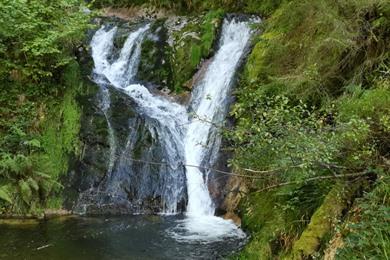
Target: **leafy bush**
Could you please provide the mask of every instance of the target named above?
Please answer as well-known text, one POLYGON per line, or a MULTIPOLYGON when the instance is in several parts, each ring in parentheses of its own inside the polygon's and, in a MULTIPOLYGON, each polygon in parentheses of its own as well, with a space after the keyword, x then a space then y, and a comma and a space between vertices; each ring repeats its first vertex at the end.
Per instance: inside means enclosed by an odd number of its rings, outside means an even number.
POLYGON ((0 6, 0 79, 5 79, 10 76, 12 79, 28 81, 30 79, 37 81, 43 77, 50 77, 63 66, 73 59, 72 51, 72 47, 80 43, 84 36, 85 31, 88 27, 89 20, 89 16, 83 12, 84 5, 78 0, 62 0, 58 1, 40 0, 27 1, 25 0, 4 0, 0 6))

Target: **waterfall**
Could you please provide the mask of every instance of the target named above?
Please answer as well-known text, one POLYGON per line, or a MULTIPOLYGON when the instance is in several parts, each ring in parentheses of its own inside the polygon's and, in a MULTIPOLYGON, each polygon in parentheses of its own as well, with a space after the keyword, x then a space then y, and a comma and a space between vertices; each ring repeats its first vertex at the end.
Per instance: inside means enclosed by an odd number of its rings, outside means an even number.
POLYGON ((95 65, 95 69, 94 69, 97 73, 94 72, 95 77, 94 78, 95 82, 100 86, 100 107, 105 117, 108 127, 109 136, 110 152, 109 164, 108 169, 108 173, 111 173, 113 169, 115 161, 115 154, 117 145, 113 128, 109 119, 109 109, 111 105, 110 94, 108 90, 105 85, 105 83, 99 75, 99 71, 103 71, 109 66, 108 57, 112 51, 113 47, 113 42, 114 36, 117 30, 117 26, 106 32, 104 26, 99 30, 97 31, 92 40, 91 45, 95 47, 92 50, 92 55, 95 65))
MULTIPOLYGON (((151 24, 145 24, 129 34, 120 51, 114 45, 115 37, 118 32, 118 28, 104 25, 95 33, 91 41, 92 57, 94 61, 93 80, 100 88, 100 101, 99 106, 107 121, 110 155, 107 174, 103 181, 80 196, 76 207, 78 212, 86 212, 86 207, 90 206, 104 210, 110 210, 111 204, 130 209, 124 212, 142 213, 143 200, 152 197, 161 197, 160 213, 169 214, 176 214, 184 199, 182 194, 186 191, 184 186, 185 180, 183 163, 184 159, 184 150, 182 143, 185 128, 180 126, 188 120, 187 112, 185 107, 150 93, 146 87, 135 83, 141 54, 141 45, 149 30, 151 24), (146 164, 140 167, 131 159, 139 129, 132 130, 135 126, 129 124, 129 132, 127 140, 124 146, 117 143, 115 130, 113 126, 110 112, 112 107, 110 93, 115 89, 131 98, 136 103, 135 108, 140 116, 145 120, 144 125, 154 140, 158 140, 162 150, 162 163, 154 173, 150 173, 150 165, 146 164), (128 192, 137 190, 135 197, 132 202, 128 201, 128 192), (153 179, 155 174, 159 175, 158 180, 153 179), (153 184, 153 190, 145 186, 153 184), (158 184, 150 182, 161 182, 158 184)), ((161 148, 156 146, 154 150, 161 148)), ((153 150, 148 154, 153 154, 153 150)))
POLYGON ((182 165, 184 150, 182 139, 183 140, 185 132, 185 125, 188 120, 187 111, 183 106, 158 96, 153 96, 143 85, 135 84, 125 88, 127 94, 137 103, 139 113, 146 118, 149 123, 148 126, 153 133, 153 129, 155 129, 157 133, 157 137, 164 148, 166 156, 166 161, 162 163, 168 164, 170 168, 170 172, 164 172, 165 175, 171 176, 164 185, 171 191, 173 196, 168 196, 170 202, 167 207, 163 212, 166 213, 177 213, 176 206, 178 202, 177 193, 182 187, 177 187, 178 183, 175 180, 175 175, 183 173, 179 171, 182 165))
POLYGON ((142 42, 146 34, 150 27, 150 25, 146 24, 134 32, 129 35, 124 44, 117 59, 110 63, 109 57, 112 53, 114 36, 117 31, 117 26, 107 31, 106 27, 104 26, 96 32, 91 42, 92 50, 92 56, 95 64, 94 73, 94 79, 98 84, 102 84, 102 80, 108 80, 108 83, 117 88, 123 89, 134 80, 138 70, 138 66, 140 61, 141 47, 142 42))
POLYGON ((208 69, 204 77, 195 88, 191 103, 193 116, 188 127, 184 141, 186 164, 190 166, 186 168, 188 196, 189 198, 187 212, 190 215, 214 215, 214 208, 208 191, 206 182, 207 176, 204 175, 199 168, 191 167, 192 165, 201 165, 205 160, 208 153, 217 140, 210 140, 211 133, 216 130, 213 125, 219 125, 225 117, 227 108, 227 101, 234 76, 237 67, 249 40, 251 35, 251 31, 247 23, 234 20, 230 21, 224 20, 219 49, 208 69))
MULTIPOLYGON (((104 26, 96 32, 91 42, 93 59, 95 64, 93 79, 101 88, 102 101, 101 108, 107 120, 111 150, 110 154, 109 171, 113 171, 104 188, 106 192, 115 193, 122 175, 115 175, 114 166, 117 146, 115 139, 115 134, 109 119, 110 98, 108 87, 113 87, 125 94, 133 101, 137 113, 145 120, 145 124, 153 138, 160 143, 164 152, 163 164, 169 166, 165 171, 159 170, 164 182, 163 203, 163 213, 176 213, 179 200, 179 195, 184 189, 179 181, 185 172, 188 201, 186 213, 187 217, 170 233, 178 239, 192 240, 215 239, 231 236, 244 236, 244 233, 231 222, 214 216, 215 207, 210 196, 207 185, 209 171, 202 169, 212 165, 213 154, 219 151, 220 138, 214 126, 222 123, 226 115, 229 104, 229 98, 235 73, 251 36, 250 22, 236 19, 224 19, 218 49, 202 79, 196 84, 188 107, 176 103, 168 98, 154 94, 146 87, 135 82, 140 58, 142 42, 150 28, 149 24, 143 25, 129 35, 118 55, 113 55, 114 43, 114 37, 117 32, 117 27, 109 28, 104 26)), ((130 134, 128 143, 121 157, 126 160, 128 149, 132 150, 130 134)))

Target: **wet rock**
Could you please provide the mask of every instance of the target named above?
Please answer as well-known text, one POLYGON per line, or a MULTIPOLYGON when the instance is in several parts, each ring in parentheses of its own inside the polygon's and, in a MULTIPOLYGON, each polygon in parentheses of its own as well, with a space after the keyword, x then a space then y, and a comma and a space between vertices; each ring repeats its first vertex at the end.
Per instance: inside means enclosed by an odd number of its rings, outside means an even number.
POLYGON ((171 51, 167 43, 167 38, 168 36, 166 27, 162 25, 164 25, 164 20, 158 20, 152 24, 150 31, 147 38, 143 41, 141 49, 141 58, 138 73, 138 79, 142 81, 154 84, 159 89, 169 88, 172 84, 172 76, 171 65, 169 55, 171 51))
POLYGON ((222 217, 227 220, 232 220, 235 224, 236 225, 239 227, 241 227, 241 218, 239 216, 232 212, 228 212, 222 217))
POLYGON ((132 214, 136 213, 151 214, 158 214, 165 206, 163 198, 168 194, 166 183, 170 182, 167 178, 173 170, 179 178, 176 182, 183 188, 179 191, 177 208, 179 212, 185 209, 186 201, 185 178, 184 169, 170 169, 164 165, 152 165, 147 162, 160 162, 165 160, 165 153, 153 129, 152 122, 147 122, 135 112, 135 103, 123 92, 110 88, 111 107, 107 113, 115 136, 116 149, 113 169, 110 173, 108 163, 112 158, 110 151, 110 136, 107 121, 104 114, 99 107, 99 99, 97 94, 92 98, 86 99, 84 107, 80 137, 84 144, 82 155, 75 164, 74 170, 70 172, 67 188, 67 194, 73 193, 77 196, 67 196, 67 209, 74 209, 77 213, 94 214, 132 214))
POLYGON ((45 219, 61 217, 65 216, 69 216, 72 215, 72 211, 64 209, 46 209, 44 212, 44 217, 45 219))
POLYGON ((113 17, 128 21, 129 22, 137 22, 141 20, 148 19, 160 19, 172 16, 174 15, 168 10, 162 9, 158 9, 151 7, 147 8, 138 6, 132 6, 134 7, 118 8, 114 8, 110 7, 106 8, 103 9, 103 15, 107 17, 113 17))

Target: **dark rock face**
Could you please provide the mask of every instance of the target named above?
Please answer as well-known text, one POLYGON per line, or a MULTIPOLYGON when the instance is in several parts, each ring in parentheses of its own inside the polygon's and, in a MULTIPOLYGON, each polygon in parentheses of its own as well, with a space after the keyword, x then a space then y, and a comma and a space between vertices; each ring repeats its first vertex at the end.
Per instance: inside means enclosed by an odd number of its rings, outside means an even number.
POLYGON ((167 200, 173 199, 173 195, 170 189, 170 182, 175 182, 177 186, 183 187, 175 194, 177 201, 177 212, 185 211, 186 199, 185 168, 173 169, 166 165, 153 164, 149 162, 164 162, 166 155, 153 131, 153 126, 138 115, 134 109, 134 103, 123 93, 114 89, 110 89, 111 107, 108 112, 115 139, 115 157, 111 158, 110 146, 111 144, 109 130, 106 117, 99 107, 98 97, 85 99, 80 138, 84 144, 82 157, 75 163, 75 168, 69 175, 67 191, 74 196, 68 196, 67 207, 80 213, 95 214, 132 214, 136 213, 151 214, 162 212, 166 208, 167 200), (113 159, 113 167, 111 173, 109 167, 109 161, 113 159))

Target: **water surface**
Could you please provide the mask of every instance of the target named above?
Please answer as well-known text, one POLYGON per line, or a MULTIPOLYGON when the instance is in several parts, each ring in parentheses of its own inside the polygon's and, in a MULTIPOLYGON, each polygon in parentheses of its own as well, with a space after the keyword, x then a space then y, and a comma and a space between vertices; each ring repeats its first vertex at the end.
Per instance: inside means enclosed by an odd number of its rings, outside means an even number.
POLYGON ((188 240, 190 241, 176 240, 171 233, 184 218, 179 216, 128 216, 124 217, 96 217, 91 218, 83 217, 60 219, 56 219, 21 225, 0 225, 0 259, 132 259, 221 259, 240 249, 245 244, 245 238, 229 237, 208 241, 188 240))

